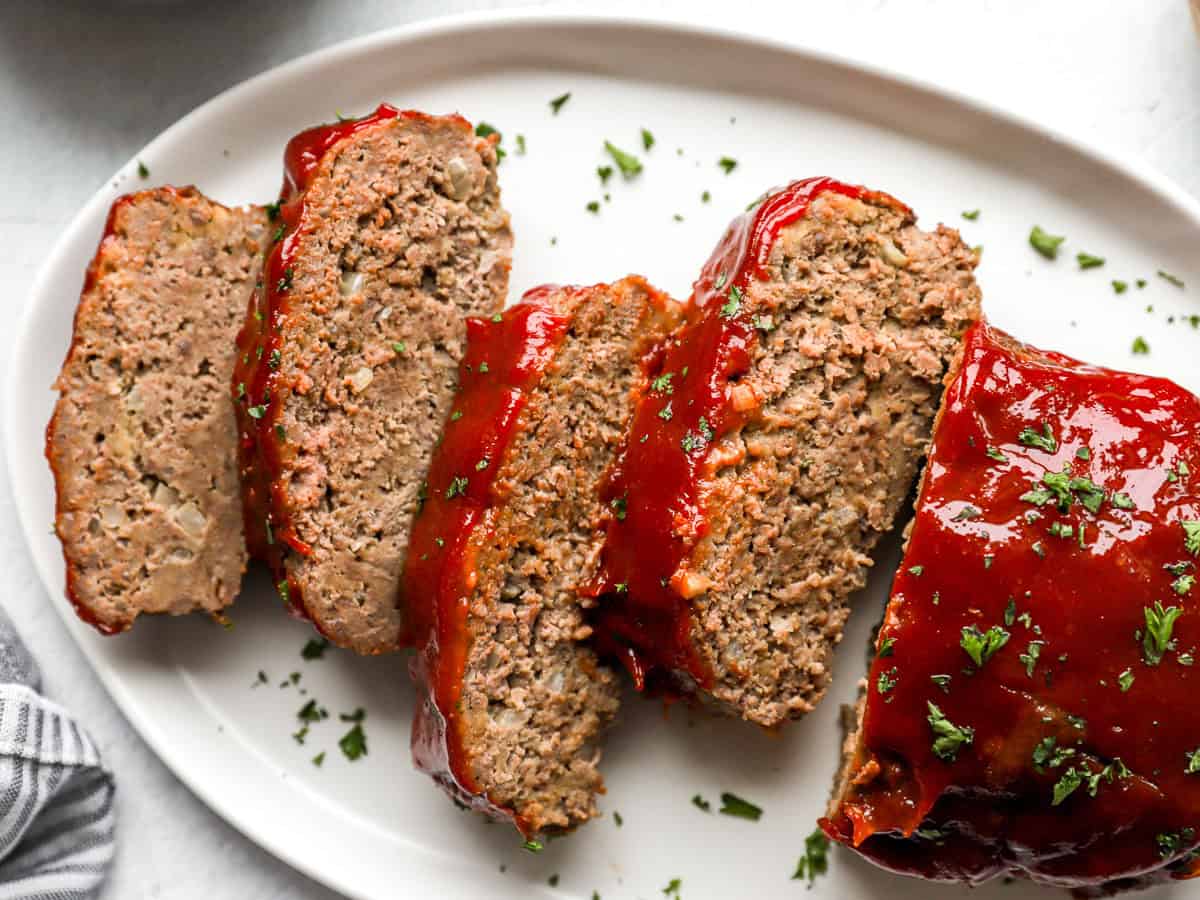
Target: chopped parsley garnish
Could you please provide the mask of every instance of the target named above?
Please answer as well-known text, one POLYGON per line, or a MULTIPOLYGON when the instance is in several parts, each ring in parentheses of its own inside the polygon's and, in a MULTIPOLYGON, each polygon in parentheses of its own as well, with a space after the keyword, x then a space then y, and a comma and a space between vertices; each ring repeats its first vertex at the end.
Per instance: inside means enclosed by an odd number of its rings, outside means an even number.
POLYGON ((991 626, 987 632, 981 632, 976 625, 963 627, 961 631, 960 646, 979 668, 1009 641, 1010 633, 1000 626, 991 626))
POLYGON ((642 128, 641 133, 642 144, 645 151, 651 150, 655 143, 655 138, 649 130, 642 128))
POLYGON ((671 421, 673 416, 672 403, 673 402, 669 401, 658 414, 659 418, 665 421, 671 421))
POLYGON ((267 213, 268 221, 273 221, 279 216, 281 204, 277 201, 265 205, 263 210, 267 213))
POLYGON ((451 422, 455 422, 459 420, 463 417, 463 412, 460 410, 456 410, 451 413, 449 420, 451 422))
POLYGON ((1091 457, 1090 449, 1086 447, 1079 447, 1075 454, 1076 458, 1086 461, 1090 461, 1091 457))
POLYGON ((704 190, 701 195, 701 202, 705 203, 709 203, 711 200, 711 194, 708 190, 704 190))
POLYGON ((1151 351, 1148 343, 1142 336, 1138 336, 1134 340, 1131 347, 1131 352, 1138 355, 1146 355, 1151 351))
POLYGON ((1000 462, 1007 462, 1007 457, 998 449, 990 445, 986 450, 986 455, 990 458, 1000 462))
POLYGON ((1195 774, 1200 773, 1200 748, 1186 753, 1185 758, 1187 762, 1185 769, 1185 774, 1195 774))
POLYGON ((527 151, 527 145, 525 136, 522 134, 517 134, 515 137, 517 155, 525 155, 527 151))
POLYGON ((288 582, 286 580, 282 580, 277 583, 276 588, 279 595, 284 603, 290 603, 290 590, 288 582))
POLYGON ((602 185, 606 185, 609 178, 614 174, 614 170, 612 166, 604 165, 602 166, 598 166, 596 170, 597 175, 601 181, 602 185))
POLYGON ((643 171, 643 165, 637 157, 619 149, 609 141, 606 140, 604 144, 605 149, 615 162, 623 177, 628 178, 634 177, 643 171))
POLYGON ((281 352, 278 348, 271 351, 268 361, 269 368, 273 369, 278 369, 281 363, 281 352))
POLYGON ((540 852, 544 849, 544 845, 539 841, 535 839, 530 839, 523 843, 522 848, 527 851, 532 853, 536 853, 540 852))
POLYGON ((1133 500, 1126 493, 1118 492, 1112 495, 1110 501, 1114 507, 1122 509, 1130 509, 1134 508, 1133 500))
POLYGON ((1161 269, 1156 272, 1158 277, 1166 281, 1176 287, 1182 289, 1185 287, 1184 281, 1178 277, 1161 269))
POLYGON ((465 495, 468 485, 468 478, 460 476, 454 476, 445 492, 445 498, 449 500, 459 496, 465 495))
POLYGON ((928 715, 927 720, 934 736, 932 747, 933 752, 944 761, 953 762, 962 746, 968 746, 973 743, 974 731, 971 727, 958 726, 951 722, 932 701, 927 701, 928 715))
POLYGON ((961 215, 963 219, 970 221, 976 221, 980 216, 981 212, 980 208, 968 211, 963 211, 961 215))
POLYGON ((681 879, 677 878, 673 878, 662 890, 663 895, 669 897, 680 898, 681 883, 681 879))
POLYGON ((1043 641, 1031 641, 1028 645, 1026 651, 1019 655, 1019 660, 1025 665, 1027 676, 1032 677, 1043 645, 1043 641))
POLYGON ((1163 656, 1170 648, 1174 623, 1183 613, 1183 608, 1171 606, 1164 609, 1160 601, 1156 601, 1153 607, 1144 607, 1145 629, 1141 637, 1144 661, 1149 665, 1156 666, 1161 662, 1163 656))
POLYGON ((1128 288, 1128 283, 1120 280, 1113 280, 1111 283, 1114 293, 1119 294, 1125 293, 1128 288))
POLYGON ((723 156, 718 160, 718 164, 724 171, 727 176, 736 168, 738 164, 736 160, 727 156, 723 156))
POLYGON ((877 655, 882 658, 889 657, 893 654, 896 641, 896 638, 892 637, 887 637, 882 640, 879 646, 877 655))
POLYGON ((613 508, 615 516, 619 521, 623 521, 626 517, 627 511, 627 499, 623 497, 621 498, 616 498, 611 501, 611 507, 613 508))
POLYGON ((1160 857, 1165 859, 1175 855, 1187 845, 1193 842, 1196 832, 1191 828, 1184 828, 1177 832, 1160 833, 1155 837, 1160 857))
POLYGON ((691 803, 700 810, 706 813, 711 813, 711 803, 705 799, 699 794, 695 794, 691 799, 691 803))
POLYGON ((982 514, 980 510, 972 505, 966 504, 952 517, 951 521, 967 521, 977 518, 982 514))
POLYGON ((322 658, 325 651, 330 645, 329 641, 324 638, 318 637, 307 640, 301 651, 301 655, 304 660, 313 660, 322 658))
POLYGON ((549 105, 554 115, 558 114, 562 108, 569 100, 571 96, 571 92, 567 92, 557 97, 556 97, 549 101, 549 105))
POLYGON ((1184 596, 1191 591, 1196 581, 1195 575, 1186 574, 1180 576, 1172 582, 1171 588, 1179 595, 1184 596))
POLYGON ((949 694, 949 686, 952 679, 952 676, 948 674, 935 674, 930 676, 930 680, 936 685, 945 693, 949 694))
POLYGON ((486 122, 480 122, 475 129, 475 136, 486 138, 494 134, 499 134, 498 130, 486 122))
POLYGON ((621 827, 623 824, 623 819, 619 811, 614 810, 613 815, 614 822, 617 827, 621 827))
POLYGON ((1185 534, 1185 549, 1194 556, 1200 556, 1200 520, 1194 521, 1182 521, 1180 522, 1185 534))
POLYGON ((321 751, 313 757, 311 761, 314 766, 318 767, 322 766, 326 757, 326 751, 321 751))
POLYGON ((1007 602, 1004 614, 1004 621, 1005 625, 1011 627, 1016 619, 1016 604, 1014 599, 1010 597, 1007 602))
POLYGON ((757 330, 768 332, 774 330, 776 326, 771 316, 767 315, 756 315, 752 321, 753 327, 757 330))
POLYGON ((549 876, 547 880, 548 886, 555 887, 559 884, 560 877, 557 873, 549 876))
POLYGON ((757 821, 761 818, 763 811, 760 807, 732 793, 724 792, 721 796, 721 806, 719 810, 721 814, 742 818, 752 821, 757 821))
POLYGON ((600 209, 600 203, 597 201, 591 201, 585 205, 586 210, 594 214, 598 214, 600 209))
POLYGON ((730 288, 728 295, 728 301, 720 308, 720 315, 726 318, 730 318, 736 315, 740 309, 743 295, 740 289, 735 285, 730 288))
POLYGON ((328 718, 328 712, 325 708, 318 706, 315 700, 311 699, 297 712, 297 717, 300 721, 310 723, 318 722, 328 718))
POLYGON ((137 173, 140 178, 144 179, 149 177, 150 171, 143 161, 139 159, 137 162, 137 173))
POLYGON ((1056 737, 1050 736, 1041 740, 1035 747, 1032 754, 1032 759, 1036 769, 1041 772, 1048 768, 1056 768, 1062 765, 1066 760, 1074 755, 1076 751, 1068 747, 1058 747, 1056 737))
POLYGON ((922 565, 914 565, 909 568, 908 572, 914 576, 918 577, 922 575, 925 567, 922 565))
POLYGON ((1127 668, 1118 675, 1118 684, 1122 693, 1128 692, 1134 682, 1135 677, 1131 669, 1127 668))
POLYGON ((1073 536, 1073 526, 1058 522, 1053 522, 1048 530, 1051 535, 1062 538, 1069 538, 1073 536))
POLYGON ((489 464, 489 460, 487 457, 483 457, 476 463, 475 468, 476 471, 482 471, 488 468, 489 464))
POLYGON ((1076 255, 1077 262, 1081 270, 1089 269, 1103 266, 1105 263, 1105 259, 1085 252, 1081 252, 1076 255))
POLYGON ((669 372, 661 375, 652 380, 651 385, 652 391, 668 394, 673 393, 673 388, 671 382, 674 377, 674 373, 669 372))
POLYGON ((1063 774, 1053 788, 1052 806, 1058 806, 1082 784, 1084 774, 1071 765, 1063 774))
POLYGON ((343 714, 339 717, 344 721, 350 721, 354 723, 352 728, 339 740, 339 747, 348 760, 355 761, 368 753, 366 736, 361 724, 365 716, 365 712, 360 708, 349 716, 343 714))
POLYGON ((267 406, 264 404, 249 407, 247 413, 254 419, 260 419, 267 413, 267 406))
POLYGON ((828 861, 829 839, 820 828, 816 828, 805 840, 805 848, 804 853, 799 859, 792 880, 807 879, 809 886, 813 886, 816 876, 825 874, 828 869, 828 861))
POLYGON ((407 347, 406 342, 403 341, 393 342, 392 347, 393 351, 398 354, 402 354, 407 351, 407 347))
POLYGON ((1018 442, 1025 446, 1038 448, 1051 453, 1057 452, 1058 443, 1049 423, 1043 423, 1041 434, 1028 426, 1022 429, 1018 436, 1018 442))
POLYGON ((898 667, 893 667, 889 671, 880 673, 877 680, 877 690, 880 695, 886 694, 892 690, 898 682, 898 667))
POLYGON ((1052 260, 1056 259, 1059 247, 1065 241, 1065 237, 1052 235, 1045 232, 1040 226, 1034 225, 1028 238, 1030 245, 1040 254, 1046 258, 1052 260))
POLYGON ((1111 763, 1107 764, 1098 772, 1091 773, 1087 777, 1088 786, 1087 790, 1090 797, 1095 797, 1098 792, 1100 781, 1104 780, 1111 785, 1115 777, 1127 778, 1133 775, 1118 756, 1111 763))

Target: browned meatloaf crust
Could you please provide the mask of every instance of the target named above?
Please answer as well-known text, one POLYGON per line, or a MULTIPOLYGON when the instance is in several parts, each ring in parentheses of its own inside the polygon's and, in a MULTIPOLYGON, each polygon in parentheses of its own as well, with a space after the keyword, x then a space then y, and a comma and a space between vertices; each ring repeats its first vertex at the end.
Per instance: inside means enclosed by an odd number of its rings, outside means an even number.
POLYGON ((268 559, 282 598, 336 644, 368 655, 396 648, 401 623, 396 594, 413 518, 433 446, 455 389, 465 333, 463 316, 500 310, 506 293, 511 251, 510 220, 500 204, 494 143, 476 137, 469 123, 457 116, 435 117, 383 107, 370 117, 311 129, 289 143, 278 229, 241 336, 233 389, 239 412, 246 533, 251 552, 268 559))
POLYGON ((160 188, 124 196, 113 204, 102 240, 88 271, 75 318, 72 341, 55 388, 61 393, 47 431, 46 453, 56 482, 56 531, 64 547, 68 596, 81 617, 106 634, 127 630, 139 613, 219 612, 236 598, 246 561, 236 467, 236 428, 226 389, 233 366, 235 337, 258 272, 267 219, 261 208, 231 209, 209 200, 193 188, 160 188))
POLYGON ((976 256, 949 227, 922 232, 908 209, 888 195, 812 178, 770 195, 733 224, 697 282, 690 318, 661 363, 670 385, 644 398, 613 494, 628 503, 628 516, 610 524, 598 631, 640 679, 661 671, 726 711, 768 727, 811 711, 829 684, 831 651, 841 638, 850 595, 863 586, 873 546, 892 526, 927 444, 944 377, 966 327, 979 316, 980 294, 973 277, 976 256))
POLYGON ((680 307, 636 277, 612 285, 537 290, 496 320, 473 320, 460 391, 430 472, 429 497, 416 522, 404 584, 419 651, 414 667, 422 696, 412 734, 415 760, 458 800, 515 823, 526 835, 572 828, 596 816, 595 795, 604 789, 598 770, 600 733, 618 710, 618 678, 581 642, 590 635, 579 592, 594 573, 606 515, 622 513, 601 501, 598 488, 624 438, 635 403, 647 384, 645 358, 677 322, 680 307))

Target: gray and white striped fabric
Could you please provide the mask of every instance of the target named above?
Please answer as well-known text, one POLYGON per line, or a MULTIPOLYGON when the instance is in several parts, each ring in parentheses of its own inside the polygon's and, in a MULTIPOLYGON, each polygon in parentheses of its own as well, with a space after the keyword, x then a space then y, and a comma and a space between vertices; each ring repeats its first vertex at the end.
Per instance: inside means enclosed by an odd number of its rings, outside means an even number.
POLYGON ((6 617, 0 611, 0 900, 87 900, 97 897, 114 857, 114 783, 111 775, 103 766, 94 743, 67 712, 38 693, 39 677, 36 667, 6 617))

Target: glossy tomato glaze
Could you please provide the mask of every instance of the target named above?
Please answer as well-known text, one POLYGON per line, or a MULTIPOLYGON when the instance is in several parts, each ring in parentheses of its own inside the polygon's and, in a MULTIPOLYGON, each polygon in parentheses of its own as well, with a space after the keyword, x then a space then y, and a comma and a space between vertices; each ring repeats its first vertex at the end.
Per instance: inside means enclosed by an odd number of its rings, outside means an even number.
MULTIPOLYGON (((323 162, 342 141, 369 129, 385 126, 394 119, 433 121, 431 115, 381 104, 371 116, 314 127, 292 138, 284 152, 284 177, 277 212, 272 216, 273 238, 267 252, 262 277, 251 298, 246 319, 237 339, 239 353, 232 382, 239 434, 239 461, 242 481, 244 528, 249 555, 267 561, 275 576, 277 589, 292 613, 306 618, 299 586, 287 578, 284 562, 286 549, 307 556, 312 550, 299 538, 287 513, 286 480, 281 477, 283 459, 289 452, 286 433, 279 423, 281 394, 291 386, 278 371, 283 324, 290 310, 289 288, 295 265, 306 232, 306 192, 323 162)), ((456 115, 450 117, 470 131, 470 124, 456 115)))
MULTIPOLYGON (((97 248, 86 270, 81 291, 81 298, 93 291, 103 273, 102 268, 103 257, 109 243, 117 239, 117 220, 123 210, 149 195, 166 194, 176 199, 184 199, 198 196, 200 192, 193 186, 177 187, 168 185, 122 195, 113 202, 108 212, 97 248)), ((79 618, 104 635, 114 635, 122 630, 98 620, 90 609, 78 601, 74 567, 68 564, 66 568, 66 581, 65 592, 79 618)), ((53 417, 46 427, 45 454, 53 470, 53 451, 55 444, 53 438, 54 422, 53 417)), ((61 488, 65 481, 55 470, 56 520, 62 515, 63 499, 61 488)), ((81 311, 81 305, 76 308, 72 332, 72 343, 68 351, 67 360, 74 353, 78 319, 81 311)), ((64 544, 63 550, 65 558, 66 549, 64 544)))
POLYGON ((1188 854, 1200 840, 1200 753, 1200 715, 1192 704, 1200 692, 1200 589, 1193 582, 1200 559, 1200 400, 1166 380, 1103 369, 1023 346, 982 322, 966 335, 963 362, 945 395, 902 568, 896 576, 869 679, 860 748, 851 766, 852 787, 831 818, 821 821, 826 833, 888 868, 927 877, 979 881, 1007 872, 1078 889, 1137 876, 1176 862, 1176 878, 1189 872, 1188 854), (1144 648, 1148 608, 1181 611, 1159 662, 1156 644, 1144 648), (993 629, 993 648, 976 662, 963 647, 993 629), (939 712, 956 732, 937 749, 933 723, 939 712))
POLYGON ((571 322, 542 301, 550 287, 529 291, 518 305, 492 317, 467 319, 467 349, 459 372, 460 386, 428 475, 426 499, 414 522, 402 584, 406 616, 405 644, 418 648, 412 664, 414 678, 423 686, 426 699, 417 709, 411 744, 416 765, 453 791, 462 802, 494 816, 509 819, 528 836, 528 825, 510 811, 493 805, 474 778, 461 741, 459 702, 469 647, 468 604, 478 577, 474 562, 479 548, 491 534, 496 508, 505 502, 495 483, 530 392, 535 389, 557 353, 571 322))
POLYGON ((624 501, 625 518, 613 518, 608 527, 599 574, 589 593, 602 596, 594 621, 599 649, 620 658, 641 690, 650 674, 656 673, 707 686, 712 676, 692 645, 690 607, 685 588, 690 553, 709 528, 704 488, 713 471, 708 450, 725 435, 742 427, 757 410, 735 410, 730 402, 730 384, 749 370, 758 336, 742 299, 752 283, 765 278, 769 255, 781 230, 805 216, 813 199, 827 191, 909 211, 892 197, 824 177, 795 182, 769 195, 731 224, 695 283, 685 323, 659 355, 652 376, 670 375, 670 391, 651 391, 639 403, 627 441, 604 488, 606 502, 624 501))

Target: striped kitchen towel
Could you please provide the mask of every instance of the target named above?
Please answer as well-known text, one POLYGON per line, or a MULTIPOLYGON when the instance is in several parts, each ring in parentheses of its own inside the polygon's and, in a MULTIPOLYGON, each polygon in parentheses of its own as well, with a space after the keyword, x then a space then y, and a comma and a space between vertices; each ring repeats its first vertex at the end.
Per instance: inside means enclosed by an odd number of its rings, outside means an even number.
POLYGON ((66 711, 36 691, 39 680, 37 669, 4 614, 0 611, 0 852, 0 900, 86 900, 97 897, 114 855, 114 786, 111 774, 103 767, 93 741, 66 711))

